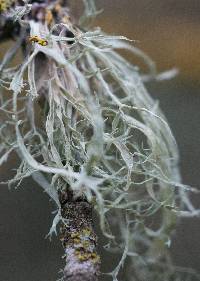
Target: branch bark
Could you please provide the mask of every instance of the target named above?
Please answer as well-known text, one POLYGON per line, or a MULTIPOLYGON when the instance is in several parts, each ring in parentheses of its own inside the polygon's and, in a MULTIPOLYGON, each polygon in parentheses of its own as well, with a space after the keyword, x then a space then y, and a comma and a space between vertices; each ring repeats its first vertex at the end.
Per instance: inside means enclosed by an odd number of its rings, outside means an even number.
POLYGON ((97 237, 94 232, 92 214, 92 206, 86 201, 82 198, 73 199, 73 195, 71 198, 67 195, 67 199, 64 203, 62 197, 66 197, 66 192, 65 194, 61 193, 60 200, 62 208, 62 217, 65 218, 66 224, 63 223, 61 229, 61 234, 60 239, 62 243, 65 253, 66 265, 63 272, 65 281, 97 281, 98 279, 100 262, 100 258, 97 253, 96 249, 97 245, 97 237))

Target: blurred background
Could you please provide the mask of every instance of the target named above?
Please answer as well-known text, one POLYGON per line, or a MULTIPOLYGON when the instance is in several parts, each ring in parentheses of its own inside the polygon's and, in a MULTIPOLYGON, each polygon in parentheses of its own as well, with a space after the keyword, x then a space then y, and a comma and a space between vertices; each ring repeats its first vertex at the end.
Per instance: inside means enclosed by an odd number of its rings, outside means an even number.
MULTIPOLYGON (((132 39, 137 40, 134 44, 150 55, 157 64, 159 70, 163 71, 175 67, 179 69, 179 75, 169 81, 148 84, 147 86, 152 96, 160 101, 160 105, 169 122, 178 144, 180 152, 180 165, 183 183, 200 188, 200 92, 200 83, 199 79, 200 69, 200 0, 96 0, 98 7, 105 10, 97 19, 95 24, 101 26, 104 31, 117 35, 124 35, 132 39)), ((52 242, 44 238, 48 232, 54 216, 50 214, 53 210, 51 203, 48 198, 35 183, 28 179, 16 190, 8 190, 7 186, 0 186, 0 281, 55 281, 58 276, 58 272, 62 265, 61 257, 63 252, 60 243, 54 238, 52 242)), ((191 267, 200 272, 200 219, 189 219, 181 221, 173 237, 171 249, 174 261, 178 265, 191 267)), ((15 158, 11 157, 8 163, 0 169, 0 182, 10 178, 18 164, 15 158)), ((110 269, 111 262, 103 258, 103 265, 102 269, 104 272, 110 269)), ((200 207, 200 196, 193 196, 194 203, 200 207)), ((138 64, 138 60, 132 56, 128 58, 134 63, 138 64)), ((4 47, 0 48, 0 53, 3 54, 4 47)), ((104 281, 109 280, 103 277, 104 281)))

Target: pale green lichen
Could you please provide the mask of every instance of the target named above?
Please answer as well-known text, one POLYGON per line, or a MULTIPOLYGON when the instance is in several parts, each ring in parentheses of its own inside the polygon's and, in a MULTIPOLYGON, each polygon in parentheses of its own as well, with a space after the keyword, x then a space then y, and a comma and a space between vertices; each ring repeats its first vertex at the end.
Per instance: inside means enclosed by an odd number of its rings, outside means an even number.
MULTIPOLYGON (((62 220, 57 190, 63 190, 67 185, 79 195, 85 195, 88 201, 93 203, 100 219, 101 230, 108 240, 107 250, 123 252, 118 266, 110 273, 114 281, 118 280, 118 274, 125 263, 129 264, 126 280, 165 280, 182 281, 194 272, 181 273, 182 269, 172 266, 168 251, 170 244, 170 235, 179 216, 199 216, 200 211, 195 209, 189 198, 188 192, 196 190, 181 184, 178 166, 178 154, 176 142, 166 120, 159 108, 158 103, 151 98, 144 86, 142 80, 168 78, 171 73, 157 74, 155 65, 149 57, 135 47, 133 43, 123 36, 108 36, 99 29, 84 32, 68 24, 61 24, 63 28, 71 31, 75 36, 73 45, 66 44, 71 39, 62 35, 53 35, 53 30, 60 26, 56 25, 50 31, 47 26, 30 20, 30 36, 36 35, 49 41, 47 46, 33 45, 30 56, 19 66, 12 68, 5 68, 14 54, 13 49, 19 49, 19 43, 8 52, 1 64, 1 112, 5 115, 0 130, 1 145, 0 150, 0 164, 4 163, 12 151, 16 151, 22 161, 15 176, 8 184, 17 184, 30 175, 40 185, 55 203, 58 211, 49 234, 55 233, 58 222, 62 220), (131 64, 114 50, 123 48, 144 60, 149 69, 149 73, 144 75, 140 74, 137 67, 131 64), (38 109, 37 100, 43 96, 47 101, 47 113, 43 120, 37 116, 38 109), (45 60, 41 67, 37 60, 40 53, 45 54, 45 60), (5 95, 5 88, 11 91, 5 95)), ((92 18, 96 13, 94 1, 84 1, 86 9, 82 22, 92 18)))

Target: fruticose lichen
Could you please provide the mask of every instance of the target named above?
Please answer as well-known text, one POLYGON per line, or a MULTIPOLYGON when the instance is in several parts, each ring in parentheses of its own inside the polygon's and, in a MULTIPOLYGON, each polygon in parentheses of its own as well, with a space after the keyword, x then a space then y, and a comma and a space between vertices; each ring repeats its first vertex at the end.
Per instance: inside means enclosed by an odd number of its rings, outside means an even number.
MULTIPOLYGON (((19 65, 8 65, 23 43, 20 37, 5 55, 0 66, 1 74, 0 81, 1 85, 0 108, 2 119, 0 130, 1 143, 0 148, 0 164, 4 163, 12 151, 16 152, 21 160, 15 177, 8 184, 18 186, 24 178, 31 176, 48 194, 55 203, 57 210, 49 235, 56 231, 57 224, 63 220, 58 195, 59 191, 65 190, 66 186, 79 196, 83 196, 93 204, 99 217, 100 227, 107 240, 105 248, 109 251, 122 252, 121 261, 110 274, 114 281, 118 280, 118 273, 126 263, 127 274, 123 272, 123 280, 138 280, 142 281, 165 280, 182 281, 194 275, 192 271, 187 272, 172 265, 168 249, 170 245, 170 234, 174 230, 178 216, 199 216, 200 212, 191 203, 188 193, 196 190, 181 184, 178 166, 178 154, 176 142, 166 120, 159 107, 157 102, 152 99, 145 88, 143 79, 159 79, 165 76, 157 74, 155 66, 149 57, 135 47, 133 42, 122 36, 111 36, 106 34, 99 28, 88 30, 87 24, 91 18, 98 13, 92 0, 84 0, 85 12, 80 21, 80 25, 71 23, 68 9, 59 6, 59 2, 54 2, 47 12, 44 22, 30 20, 26 18, 33 5, 27 3, 10 9, 10 16, 15 18, 16 22, 29 33, 30 38, 36 37, 47 42, 44 46, 37 40, 23 42, 26 46, 25 57, 19 65), (118 53, 117 49, 125 49, 144 60, 149 68, 149 74, 142 75, 136 66, 131 64, 118 53), (53 21, 49 11, 62 9, 62 19, 59 24, 53 21)), ((73 243, 77 244, 86 242, 80 234, 72 238, 73 243)), ((81 252, 77 253, 80 260, 86 257, 81 252)))

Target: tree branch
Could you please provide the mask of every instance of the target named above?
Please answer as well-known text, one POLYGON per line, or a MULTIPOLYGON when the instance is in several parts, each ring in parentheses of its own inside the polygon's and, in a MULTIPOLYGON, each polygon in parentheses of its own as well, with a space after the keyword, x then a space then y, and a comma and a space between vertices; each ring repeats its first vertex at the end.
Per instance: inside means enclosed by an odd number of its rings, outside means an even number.
POLYGON ((60 196, 60 200, 62 208, 62 216, 65 220, 65 225, 63 222, 61 229, 61 234, 60 239, 64 248, 65 253, 66 265, 64 269, 64 281, 98 281, 100 259, 96 252, 97 242, 97 238, 94 232, 92 214, 92 206, 88 202, 83 199, 79 198, 74 199, 73 197, 67 196, 67 199, 64 203, 63 199, 67 194, 63 192, 60 196))

